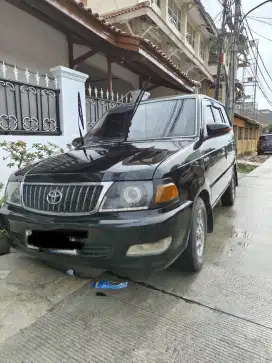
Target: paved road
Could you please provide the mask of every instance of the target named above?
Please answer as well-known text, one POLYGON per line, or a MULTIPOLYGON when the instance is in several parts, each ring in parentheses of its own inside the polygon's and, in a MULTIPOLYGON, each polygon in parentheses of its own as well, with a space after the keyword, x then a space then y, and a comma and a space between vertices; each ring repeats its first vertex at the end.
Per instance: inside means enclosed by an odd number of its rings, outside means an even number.
POLYGON ((131 282, 128 288, 122 291, 110 293, 105 297, 98 297, 88 284, 65 299, 33 324, 7 340, 0 347, 0 363, 81 363, 86 362, 101 363, 122 362, 145 363, 195 363, 233 363, 242 362, 259 363, 272 361, 272 266, 271 262, 272 254, 271 234, 272 230, 272 158, 240 181, 236 207, 229 209, 217 207, 215 233, 209 236, 206 252, 207 258, 205 268, 198 274, 193 276, 182 274, 173 268, 151 277, 146 286, 131 282))

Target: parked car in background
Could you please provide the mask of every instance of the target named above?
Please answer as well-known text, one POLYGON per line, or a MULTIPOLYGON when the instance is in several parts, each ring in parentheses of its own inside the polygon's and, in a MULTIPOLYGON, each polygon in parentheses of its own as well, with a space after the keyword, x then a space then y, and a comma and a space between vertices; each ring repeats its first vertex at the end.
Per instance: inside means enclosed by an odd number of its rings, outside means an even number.
POLYGON ((261 155, 267 153, 272 153, 272 134, 266 134, 268 135, 264 135, 260 136, 258 142, 257 147, 257 151, 258 155, 261 155))
POLYGON ((223 205, 232 206, 235 201, 237 180, 234 132, 224 106, 213 99, 199 94, 143 101, 136 110, 133 104, 120 106, 108 111, 84 138, 84 145, 79 144, 75 150, 59 156, 47 159, 29 168, 15 172, 10 177, 6 190, 5 203, 1 210, 0 215, 10 236, 9 243, 14 247, 36 257, 77 271, 85 265, 110 270, 117 274, 129 277, 147 276, 152 272, 165 269, 175 261, 180 268, 191 271, 199 271, 203 265, 207 233, 213 231, 213 207, 221 200, 223 205))

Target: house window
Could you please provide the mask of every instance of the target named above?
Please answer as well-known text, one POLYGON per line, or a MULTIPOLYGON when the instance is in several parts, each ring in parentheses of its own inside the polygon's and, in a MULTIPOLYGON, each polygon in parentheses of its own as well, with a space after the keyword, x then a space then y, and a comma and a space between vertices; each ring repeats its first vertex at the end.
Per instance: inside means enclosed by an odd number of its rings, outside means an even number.
POLYGON ((246 126, 245 130, 245 134, 244 139, 247 140, 248 140, 248 129, 246 126))
POLYGON ((242 127, 238 127, 238 140, 242 140, 242 127))
POLYGON ((186 36, 187 42, 193 47, 191 48, 195 48, 195 31, 189 22, 187 22, 187 32, 186 36))
POLYGON ((161 6, 161 0, 152 0, 152 4, 155 5, 160 8, 161 6))
POLYGON ((181 28, 181 10, 173 0, 169 0, 168 7, 168 16, 169 22, 173 24, 180 32, 181 28))
POLYGON ((205 57, 205 44, 203 40, 201 40, 200 43, 200 54, 199 54, 202 60, 203 59, 204 61, 205 57))

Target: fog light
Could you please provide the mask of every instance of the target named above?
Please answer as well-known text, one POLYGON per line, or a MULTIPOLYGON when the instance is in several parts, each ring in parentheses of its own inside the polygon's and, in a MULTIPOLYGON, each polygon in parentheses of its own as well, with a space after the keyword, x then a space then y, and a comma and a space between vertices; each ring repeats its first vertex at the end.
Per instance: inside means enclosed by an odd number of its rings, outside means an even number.
POLYGON ((172 237, 168 237, 166 238, 161 240, 153 243, 148 243, 144 244, 134 245, 130 247, 129 248, 126 254, 128 256, 138 256, 155 255, 160 254, 166 251, 169 247, 172 241, 172 237))

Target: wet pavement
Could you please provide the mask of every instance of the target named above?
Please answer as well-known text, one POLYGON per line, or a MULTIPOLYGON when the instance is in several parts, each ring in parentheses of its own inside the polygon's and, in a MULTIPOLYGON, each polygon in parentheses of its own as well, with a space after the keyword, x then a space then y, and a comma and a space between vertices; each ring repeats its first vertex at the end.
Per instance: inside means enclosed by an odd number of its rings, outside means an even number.
POLYGON ((107 293, 106 297, 98 297, 90 287, 89 282, 64 300, 51 308, 49 312, 34 323, 0 344, 0 363, 15 363, 100 362, 167 363, 196 363, 272 362, 272 263, 272 158, 240 180, 236 204, 233 208, 217 207, 215 213, 215 232, 209 236, 206 251, 206 264, 202 271, 195 275, 183 274, 175 268, 156 274, 149 279, 146 285, 130 282, 127 289, 120 291, 107 293))

